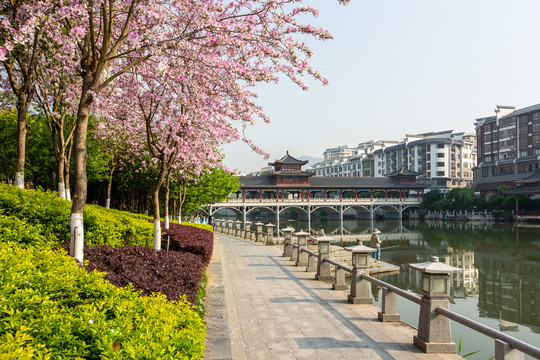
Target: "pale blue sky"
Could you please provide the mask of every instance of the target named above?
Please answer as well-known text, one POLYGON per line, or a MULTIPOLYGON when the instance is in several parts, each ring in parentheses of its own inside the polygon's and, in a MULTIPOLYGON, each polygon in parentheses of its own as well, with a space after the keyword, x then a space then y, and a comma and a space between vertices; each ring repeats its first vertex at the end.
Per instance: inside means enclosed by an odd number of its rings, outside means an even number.
MULTIPOLYGON (((512 105, 520 108, 540 103, 540 0, 454 0, 450 1, 428 0, 352 0, 348 7, 339 6, 336 0, 319 0, 310 2, 321 11, 319 17, 310 23, 329 29, 335 39, 325 42, 307 41, 315 52, 312 63, 331 83, 326 87, 311 81, 309 92, 303 92, 284 77, 279 84, 258 86, 259 99, 273 123, 269 125, 261 123, 249 128, 246 133, 257 145, 269 152, 271 161, 283 156, 288 149, 292 156, 321 156, 326 148, 346 144, 353 146, 370 139, 398 140, 409 134, 447 130, 474 132, 475 118, 493 115, 495 105, 512 105)), ((242 143, 225 146, 225 166, 242 171, 258 170, 268 163, 242 143)))

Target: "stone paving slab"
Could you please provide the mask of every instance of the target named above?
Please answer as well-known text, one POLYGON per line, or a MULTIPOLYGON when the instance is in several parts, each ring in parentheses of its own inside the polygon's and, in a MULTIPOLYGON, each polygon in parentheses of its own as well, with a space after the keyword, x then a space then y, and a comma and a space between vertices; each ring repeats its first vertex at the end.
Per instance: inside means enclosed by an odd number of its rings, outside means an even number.
POLYGON ((316 281, 312 272, 306 272, 304 267, 297 267, 286 258, 281 257, 282 250, 274 246, 268 246, 215 233, 214 255, 208 270, 209 279, 207 303, 207 322, 208 326, 205 359, 365 359, 430 359, 445 360, 462 359, 457 355, 424 354, 412 344, 412 337, 417 333, 414 328, 404 323, 383 323, 377 320, 377 314, 380 309, 372 305, 353 305, 347 302, 348 291, 332 291, 330 282, 316 281), (225 320, 228 331, 225 335, 225 320))

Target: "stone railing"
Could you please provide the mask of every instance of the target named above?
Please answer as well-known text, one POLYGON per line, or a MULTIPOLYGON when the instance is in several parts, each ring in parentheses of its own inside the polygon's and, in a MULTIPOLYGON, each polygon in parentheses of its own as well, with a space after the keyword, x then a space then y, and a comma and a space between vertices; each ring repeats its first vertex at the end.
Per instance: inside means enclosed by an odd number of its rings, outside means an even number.
MULTIPOLYGON (((308 233, 302 232, 293 233, 293 228, 282 229, 284 236, 284 247, 282 256, 288 258, 298 266, 306 267, 306 271, 315 273, 315 280, 332 281, 332 290, 349 290, 348 301, 353 304, 373 304, 371 293, 371 283, 382 288, 381 310, 378 314, 378 320, 385 322, 401 321, 397 308, 397 295, 420 305, 417 335, 413 336, 413 344, 427 353, 456 353, 456 344, 452 342, 450 319, 494 339, 495 343, 495 359, 523 359, 523 353, 540 359, 540 349, 454 312, 449 309, 450 282, 450 273, 460 270, 439 262, 435 256, 429 262, 409 265, 412 269, 422 272, 422 297, 415 295, 375 278, 369 276, 369 258, 374 249, 359 245, 347 249, 352 252, 352 268, 330 259, 330 243, 333 239, 326 237, 319 237, 317 243, 317 252, 309 250, 307 246, 308 233), (345 273, 352 275, 350 288, 345 282, 345 273), (335 275, 330 272, 333 266, 335 275)), ((224 233, 267 245, 273 245, 273 225, 267 223, 265 232, 263 230, 264 224, 260 223, 255 224, 256 230, 252 232, 250 223, 246 223, 243 230, 238 224, 233 233, 233 222, 226 223, 218 220, 215 228, 216 232, 224 233)))

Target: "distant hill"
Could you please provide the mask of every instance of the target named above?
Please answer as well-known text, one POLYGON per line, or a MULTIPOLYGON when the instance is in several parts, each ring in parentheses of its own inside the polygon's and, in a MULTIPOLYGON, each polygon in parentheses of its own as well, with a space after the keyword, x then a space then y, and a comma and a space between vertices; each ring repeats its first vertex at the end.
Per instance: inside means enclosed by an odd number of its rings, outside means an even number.
POLYGON ((311 166, 315 164, 324 160, 323 158, 314 157, 310 156, 301 156, 296 159, 304 161, 306 160, 309 161, 307 165, 304 166, 308 167, 306 166, 311 166))

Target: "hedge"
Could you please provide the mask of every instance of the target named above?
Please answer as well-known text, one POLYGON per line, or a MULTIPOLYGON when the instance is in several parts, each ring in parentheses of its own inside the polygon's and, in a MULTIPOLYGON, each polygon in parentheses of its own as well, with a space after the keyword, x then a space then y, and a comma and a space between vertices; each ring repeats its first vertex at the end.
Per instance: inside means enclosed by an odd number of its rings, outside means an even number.
MULTIPOLYGON (((175 223, 169 223, 169 229, 164 231, 170 236, 169 250, 188 252, 192 253, 201 257, 202 262, 206 265, 208 265, 211 259, 213 248, 213 233, 202 228, 177 224, 175 223)), ((193 224, 197 226, 202 224, 193 224)))
MULTIPOLYGON (((54 238, 59 243, 69 243, 71 202, 62 199, 51 193, 33 190, 22 190, 16 187, 0 183, 0 208, 6 216, 13 217, 35 226, 42 226, 43 235, 54 238)), ((142 246, 153 246, 153 226, 146 221, 132 216, 128 213, 107 209, 94 205, 86 205, 84 210, 85 244, 92 246, 107 244, 115 247, 127 245, 142 246)))
POLYGON ((130 287, 118 288, 103 280, 104 274, 79 268, 73 260, 60 250, 44 249, 33 247, 23 248, 13 243, 0 243, 0 352, 4 358, 22 359, 41 358, 122 359, 126 358, 167 359, 202 359, 205 335, 203 322, 185 299, 168 302, 163 294, 142 297, 130 287))
POLYGON ((203 265, 200 257, 190 253, 171 251, 167 254, 164 250, 159 252, 147 247, 135 247, 127 246, 120 248, 114 248, 107 246, 85 248, 85 259, 90 262, 86 267, 88 271, 96 270, 108 273, 104 278, 116 286, 123 287, 131 283, 136 290, 140 290, 144 296, 157 292, 164 294, 170 300, 179 300, 183 294, 192 305, 196 303, 202 276, 203 265))

